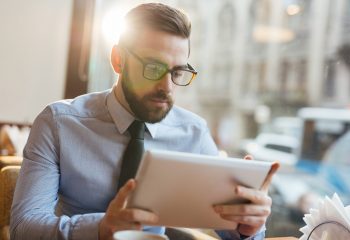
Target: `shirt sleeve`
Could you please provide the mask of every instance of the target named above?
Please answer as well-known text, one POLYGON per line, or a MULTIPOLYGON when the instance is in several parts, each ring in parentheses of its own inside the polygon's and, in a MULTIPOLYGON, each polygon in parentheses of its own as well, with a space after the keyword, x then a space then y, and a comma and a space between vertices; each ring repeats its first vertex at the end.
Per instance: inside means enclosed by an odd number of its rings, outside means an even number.
POLYGON ((32 127, 30 135, 23 154, 24 158, 17 183, 12 206, 10 228, 12 240, 24 239, 98 239, 98 224, 104 215, 104 213, 93 213, 69 216, 56 214, 55 210, 58 198, 60 173, 59 162, 59 140, 57 136, 57 127, 50 108, 48 107, 36 119, 32 127))
POLYGON ((205 125, 203 132, 200 139, 200 154, 208 155, 212 155, 214 156, 219 154, 218 149, 212 137, 207 125, 205 125))

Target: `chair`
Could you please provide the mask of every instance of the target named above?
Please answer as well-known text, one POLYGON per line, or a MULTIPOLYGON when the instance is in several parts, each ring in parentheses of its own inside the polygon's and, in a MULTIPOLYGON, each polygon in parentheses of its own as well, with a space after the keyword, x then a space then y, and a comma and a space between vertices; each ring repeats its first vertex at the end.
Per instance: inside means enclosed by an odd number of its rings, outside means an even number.
POLYGON ((14 192, 20 168, 20 166, 5 166, 0 171, 0 240, 10 240, 9 231, 10 217, 10 213, 13 197, 14 192))

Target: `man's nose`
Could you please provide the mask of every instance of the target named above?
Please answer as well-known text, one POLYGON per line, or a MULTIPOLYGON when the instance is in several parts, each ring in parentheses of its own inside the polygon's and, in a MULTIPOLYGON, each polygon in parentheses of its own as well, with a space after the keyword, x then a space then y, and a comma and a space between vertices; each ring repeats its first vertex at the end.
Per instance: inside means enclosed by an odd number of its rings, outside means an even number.
POLYGON ((171 73, 169 72, 166 74, 165 74, 163 78, 159 80, 158 84, 157 85, 158 89, 160 89, 167 93, 171 93, 172 92, 175 85, 172 81, 171 73))

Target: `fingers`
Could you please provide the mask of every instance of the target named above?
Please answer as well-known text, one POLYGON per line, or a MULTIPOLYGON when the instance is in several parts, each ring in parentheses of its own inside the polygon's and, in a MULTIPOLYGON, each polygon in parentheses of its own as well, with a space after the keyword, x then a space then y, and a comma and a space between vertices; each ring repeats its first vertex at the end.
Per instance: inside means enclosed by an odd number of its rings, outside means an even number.
MULTIPOLYGON (((255 233, 257 229, 259 229, 266 221, 271 211, 269 206, 264 206, 249 204, 243 204, 241 205, 225 205, 217 206, 214 208, 217 213, 220 214, 220 217, 226 220, 238 223, 242 226, 246 226, 244 234, 249 236, 255 233)), ((241 230, 240 233, 243 233, 241 230)))
POLYGON ((121 230, 142 230, 142 224, 138 222, 122 222, 117 225, 113 226, 113 231, 111 232, 115 232, 121 230))
POLYGON ((280 166, 279 163, 275 162, 271 167, 271 168, 261 188, 261 190, 267 193, 269 186, 272 180, 274 174, 275 174, 279 167, 280 166))
POLYGON ((263 191, 245 187, 241 186, 236 186, 235 191, 236 195, 241 198, 242 198, 249 200, 251 203, 255 204, 271 206, 272 202, 271 198, 264 192, 263 191))
POLYGON ((227 219, 231 218, 230 219, 236 222, 244 223, 245 216, 246 217, 263 217, 265 218, 269 216, 271 211, 269 207, 268 206, 250 205, 246 205, 242 204, 244 205, 227 205, 217 206, 214 208, 217 213, 223 218, 227 219), (239 219, 239 221, 235 220, 239 219))
POLYGON ((247 224, 253 227, 260 226, 261 222, 264 223, 270 214, 272 201, 270 197, 262 191, 244 187, 240 186, 236 186, 236 192, 237 196, 246 199, 251 202, 247 204, 240 204, 220 205, 214 206, 214 209, 222 218, 242 224, 247 224))
POLYGON ((267 217, 263 216, 241 216, 225 215, 221 215, 222 218, 229 221, 235 222, 241 224, 248 225, 252 228, 259 227, 263 225, 266 221, 267 217))
POLYGON ((158 216, 155 214, 151 212, 139 209, 127 209, 127 208, 122 211, 121 211, 119 215, 121 220, 131 223, 135 223, 135 221, 139 223, 146 224, 154 224, 158 222, 158 216))
POLYGON ((246 204, 238 204, 236 205, 222 205, 214 207, 215 211, 220 215, 220 217, 226 220, 234 222, 239 224, 238 230, 241 234, 249 236, 254 235, 265 223, 271 211, 270 205, 246 204))
POLYGON ((256 205, 250 204, 238 204, 236 205, 225 205, 215 206, 214 209, 216 212, 223 216, 229 215, 242 216, 267 216, 269 215, 271 210, 270 210, 269 206, 256 205))
POLYGON ((112 211, 118 222, 133 223, 133 224, 136 222, 144 224, 155 224, 158 220, 158 216, 151 212, 140 209, 126 208, 128 198, 133 191, 136 187, 136 183, 134 179, 130 179, 119 191, 116 196, 112 201, 109 213, 112 211))
MULTIPOLYGON (((141 230, 143 225, 153 225, 157 224, 158 220, 158 216, 154 213, 139 209, 129 209, 125 208, 111 214, 106 213, 105 217, 101 221, 99 227, 101 236, 106 236, 110 235, 114 232, 122 230, 141 230)), ((100 238, 103 239, 105 238, 100 238)))
MULTIPOLYGON (((238 228, 237 228, 239 233, 246 236, 250 236, 254 235, 260 230, 263 225, 264 224, 252 226, 248 224, 239 224, 238 228)), ((256 221, 255 221, 256 223, 258 222, 256 221)))
POLYGON ((156 224, 158 221, 158 216, 154 213, 145 210, 132 208, 127 208, 127 202, 130 195, 134 190, 136 188, 136 184, 135 180, 131 179, 121 188, 109 205, 106 211, 105 215, 102 219, 99 225, 99 239, 110 239, 113 233, 114 232, 122 230, 141 230, 143 225, 147 224, 152 225, 156 224))

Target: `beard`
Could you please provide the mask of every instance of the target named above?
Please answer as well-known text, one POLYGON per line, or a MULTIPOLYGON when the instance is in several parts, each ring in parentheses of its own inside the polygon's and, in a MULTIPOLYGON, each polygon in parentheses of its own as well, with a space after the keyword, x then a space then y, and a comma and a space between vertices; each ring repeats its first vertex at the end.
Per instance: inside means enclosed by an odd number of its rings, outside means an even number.
POLYGON ((155 123, 159 122, 166 117, 169 112, 173 106, 174 103, 172 97, 168 94, 161 90, 155 91, 147 94, 142 97, 138 97, 134 89, 135 89, 134 84, 129 80, 128 69, 127 64, 124 71, 122 75, 122 88, 125 98, 127 101, 131 110, 139 120, 150 123, 155 123), (147 105, 147 103, 152 102, 152 99, 155 99, 163 101, 167 103, 167 107, 165 108, 147 105))

